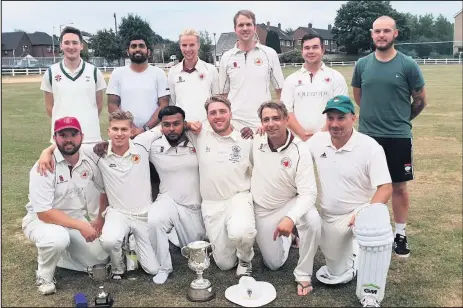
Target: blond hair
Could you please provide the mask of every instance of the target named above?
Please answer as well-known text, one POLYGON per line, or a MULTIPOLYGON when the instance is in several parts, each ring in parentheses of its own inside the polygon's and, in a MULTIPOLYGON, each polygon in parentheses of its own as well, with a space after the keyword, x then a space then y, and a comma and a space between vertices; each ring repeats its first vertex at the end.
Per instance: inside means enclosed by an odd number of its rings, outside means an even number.
POLYGON ((120 109, 116 109, 116 110, 109 114, 109 122, 116 120, 129 120, 132 124, 134 119, 132 114, 128 111, 124 111, 120 109))
POLYGON ((207 99, 204 106, 205 106, 206 112, 208 112, 208 108, 210 104, 217 102, 224 103, 222 104, 226 105, 229 110, 231 110, 231 102, 225 97, 221 95, 215 95, 207 99))
POLYGON ((252 11, 248 10, 239 10, 235 15, 233 19, 234 25, 235 28, 236 26, 237 18, 241 15, 242 15, 248 18, 252 19, 253 25, 256 26, 256 19, 255 15, 252 11))
POLYGON ((258 112, 257 112, 260 119, 262 120, 262 113, 264 108, 274 109, 275 110, 279 111, 281 115, 285 118, 288 117, 288 111, 285 105, 284 104, 271 101, 266 102, 262 103, 258 109, 258 112))
POLYGON ((179 43, 183 35, 184 36, 196 36, 197 40, 197 43, 200 44, 200 35, 196 30, 192 29, 186 29, 182 31, 179 36, 179 43))

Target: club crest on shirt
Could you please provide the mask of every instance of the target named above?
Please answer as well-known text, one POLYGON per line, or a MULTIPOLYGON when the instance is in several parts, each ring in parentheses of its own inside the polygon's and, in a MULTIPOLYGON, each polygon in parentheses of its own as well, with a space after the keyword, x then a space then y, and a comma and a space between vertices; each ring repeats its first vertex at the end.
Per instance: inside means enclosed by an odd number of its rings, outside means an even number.
POLYGON ((62 75, 58 74, 55 76, 55 79, 58 83, 60 81, 62 77, 60 76, 62 75))
POLYGON ((177 83, 185 82, 185 80, 181 77, 183 76, 179 76, 177 83))
POLYGON ((233 146, 232 147, 232 153, 230 155, 229 160, 233 162, 239 162, 241 158, 241 148, 239 146, 235 145, 233 146))
POLYGON ((239 68, 239 66, 237 62, 233 62, 233 67, 235 68, 239 68))
POLYGON ((202 72, 200 75, 199 73, 199 79, 202 80, 206 77, 205 76, 202 72))
POLYGON ((329 77, 327 77, 324 79, 327 84, 329 84, 331 80, 329 77))
POLYGON ((64 179, 63 175, 59 175, 58 179, 59 177, 59 182, 56 184, 59 184, 64 183, 69 181, 65 180, 64 179))
POLYGON ((291 167, 292 163, 290 158, 286 157, 285 157, 281 160, 281 164, 283 168, 287 169, 291 167))
POLYGON ((194 147, 190 147, 189 150, 190 154, 193 154, 191 155, 196 154, 196 149, 194 147))
POLYGON ((134 164, 138 164, 139 163, 141 159, 139 155, 137 154, 136 154, 132 156, 132 160, 134 164))
POLYGON ((261 58, 256 58, 254 62, 255 64, 255 65, 259 66, 262 65, 263 62, 261 58))
POLYGON ((298 84, 295 86, 302 86, 303 85, 302 80, 298 80, 298 84))
POLYGON ((81 178, 85 180, 88 178, 89 174, 90 173, 86 170, 85 170, 81 172, 81 178))

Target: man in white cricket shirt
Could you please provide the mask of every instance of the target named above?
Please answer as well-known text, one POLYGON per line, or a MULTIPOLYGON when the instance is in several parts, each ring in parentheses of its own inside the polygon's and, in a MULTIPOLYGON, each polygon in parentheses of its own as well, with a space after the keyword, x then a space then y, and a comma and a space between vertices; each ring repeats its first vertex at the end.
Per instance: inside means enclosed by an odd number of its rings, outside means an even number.
MULTIPOLYGON (((222 270, 228 270, 237 265, 236 276, 252 275, 252 259, 254 255, 253 246, 256 234, 252 197, 250 190, 252 165, 251 161, 252 139, 244 139, 239 131, 231 125, 231 102, 223 96, 213 96, 206 101, 205 106, 209 123, 204 126, 198 135, 187 132, 189 137, 195 147, 199 163, 200 183, 200 188, 202 200, 201 209, 207 234, 211 243, 216 246, 213 256, 218 267, 222 270)), ((189 122, 188 127, 199 124, 189 122)))
POLYGON ((327 115, 326 124, 328 131, 317 133, 309 139, 308 145, 316 164, 321 185, 320 200, 322 233, 320 247, 327 263, 319 269, 316 274, 318 280, 326 284, 338 284, 350 282, 357 274, 357 296, 364 307, 378 307, 384 296, 387 274, 391 258, 393 237, 389 214, 386 204, 392 193, 392 186, 384 151, 380 145, 372 138, 356 131, 353 127, 356 118, 352 101, 346 96, 337 96, 329 100, 324 111, 327 115), (354 264, 354 235, 359 247, 358 264, 354 264))
POLYGON ((45 296, 56 292, 54 273, 57 266, 73 270, 86 272, 88 266, 107 262, 108 255, 102 248, 98 240, 98 231, 85 219, 86 209, 84 190, 93 181, 99 189, 103 189, 103 182, 100 172, 92 160, 83 154, 81 147, 83 136, 79 121, 71 116, 57 119, 54 123, 54 140, 57 146, 53 153, 53 158, 56 169, 54 176, 43 177, 38 173, 36 163, 30 172, 29 191, 29 201, 26 206, 27 214, 22 221, 22 229, 26 237, 35 243, 38 250, 36 280, 39 292, 45 296), (60 264, 60 260, 64 258, 67 262, 60 264))
POLYGON ((205 62, 198 57, 200 45, 200 37, 198 32, 191 29, 187 29, 182 32, 179 37, 179 42, 181 51, 184 58, 180 63, 170 68, 168 75, 168 79, 170 94, 170 104, 180 107, 184 110, 187 121, 198 121, 202 122, 208 119, 204 108, 204 102, 213 95, 219 94, 218 72, 215 66, 205 62))
POLYGON ((244 127, 249 127, 255 131, 260 125, 260 121, 255 112, 262 103, 271 100, 271 94, 270 83, 274 87, 277 97, 277 101, 280 101, 281 88, 283 87, 284 78, 278 56, 274 49, 261 44, 255 39, 256 33, 256 18, 253 12, 246 10, 241 10, 235 14, 233 21, 235 32, 238 38, 237 44, 231 49, 224 53, 220 61, 219 78, 219 91, 230 100, 232 104, 233 122, 236 128, 240 129, 244 127))
MULTIPOLYGON (((106 84, 104 77, 100 70, 80 57, 80 53, 83 48, 83 38, 80 30, 72 27, 65 27, 60 35, 60 47, 63 52, 64 59, 58 63, 51 65, 45 73, 43 77, 40 89, 43 91, 47 114, 51 117, 51 137, 50 142, 53 142, 54 129, 53 124, 56 119, 64 117, 74 117, 78 119, 81 124, 84 137, 83 144, 84 148, 87 144, 93 144, 101 141, 99 117, 103 107, 103 101, 104 91, 106 84)), ((90 182, 85 191, 88 215, 91 219, 95 218, 98 212, 99 200, 99 193, 96 187, 90 182)))
POLYGON ((266 134, 262 136, 256 135, 253 147, 253 155, 254 165, 252 175, 251 188, 254 204, 257 234, 256 239, 266 265, 272 270, 276 270, 283 266, 288 257, 292 241, 291 234, 295 225, 300 236, 299 253, 299 260, 294 272, 295 279, 297 283, 297 295, 306 296, 311 290, 311 278, 313 270, 313 261, 321 234, 318 211, 315 207, 317 192, 312 157, 304 142, 298 138, 287 128, 288 114, 286 107, 282 104, 271 102, 266 102, 261 105, 258 111, 259 116, 266 134), (310 225, 311 220, 316 222, 310 225))
POLYGON ((344 77, 337 71, 325 65, 322 60, 325 51, 323 38, 317 34, 305 34, 301 41, 302 55, 305 63, 301 69, 287 77, 283 85, 283 89, 281 95, 281 100, 286 106, 289 112, 289 118, 288 127, 301 139, 305 141, 315 133, 323 129, 326 122, 326 116, 322 113, 326 105, 327 101, 337 95, 344 95, 348 96, 348 88, 344 77))

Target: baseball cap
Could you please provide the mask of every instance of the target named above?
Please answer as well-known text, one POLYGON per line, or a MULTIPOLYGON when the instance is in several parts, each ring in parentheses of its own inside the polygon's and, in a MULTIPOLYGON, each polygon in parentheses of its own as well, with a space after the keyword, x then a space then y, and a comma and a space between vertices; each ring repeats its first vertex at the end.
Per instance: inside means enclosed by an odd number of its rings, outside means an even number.
POLYGON ((81 128, 79 121, 74 117, 62 117, 64 118, 57 119, 55 122, 54 127, 54 131, 55 133, 65 129, 75 129, 81 132, 82 131, 81 128))
POLYGON ((355 114, 355 109, 353 104, 351 100, 348 96, 340 95, 339 95, 330 99, 327 103, 325 108, 323 112, 323 114, 332 109, 335 109, 343 113, 350 113, 355 114))

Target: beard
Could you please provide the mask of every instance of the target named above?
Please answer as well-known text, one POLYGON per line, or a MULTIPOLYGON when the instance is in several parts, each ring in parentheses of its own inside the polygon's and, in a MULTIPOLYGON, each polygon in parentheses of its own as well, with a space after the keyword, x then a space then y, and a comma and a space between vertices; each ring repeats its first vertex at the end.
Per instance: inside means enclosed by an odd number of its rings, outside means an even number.
POLYGON ((377 50, 381 51, 385 51, 390 49, 393 45, 395 41, 395 39, 392 39, 391 42, 387 43, 385 46, 376 46, 376 44, 374 44, 374 46, 377 50))
POLYGON ((134 63, 139 64, 144 63, 147 59, 147 54, 139 53, 135 53, 130 55, 130 60, 134 63))
POLYGON ((166 139, 171 143, 177 143, 185 137, 185 134, 183 130, 181 134, 165 134, 166 139))
POLYGON ((78 152, 81 146, 81 144, 79 144, 77 145, 71 142, 67 142, 69 143, 61 144, 57 144, 57 146, 59 150, 63 155, 64 156, 69 156, 73 155, 78 152), (66 146, 70 144, 74 146, 73 147, 71 150, 66 150, 66 146))

